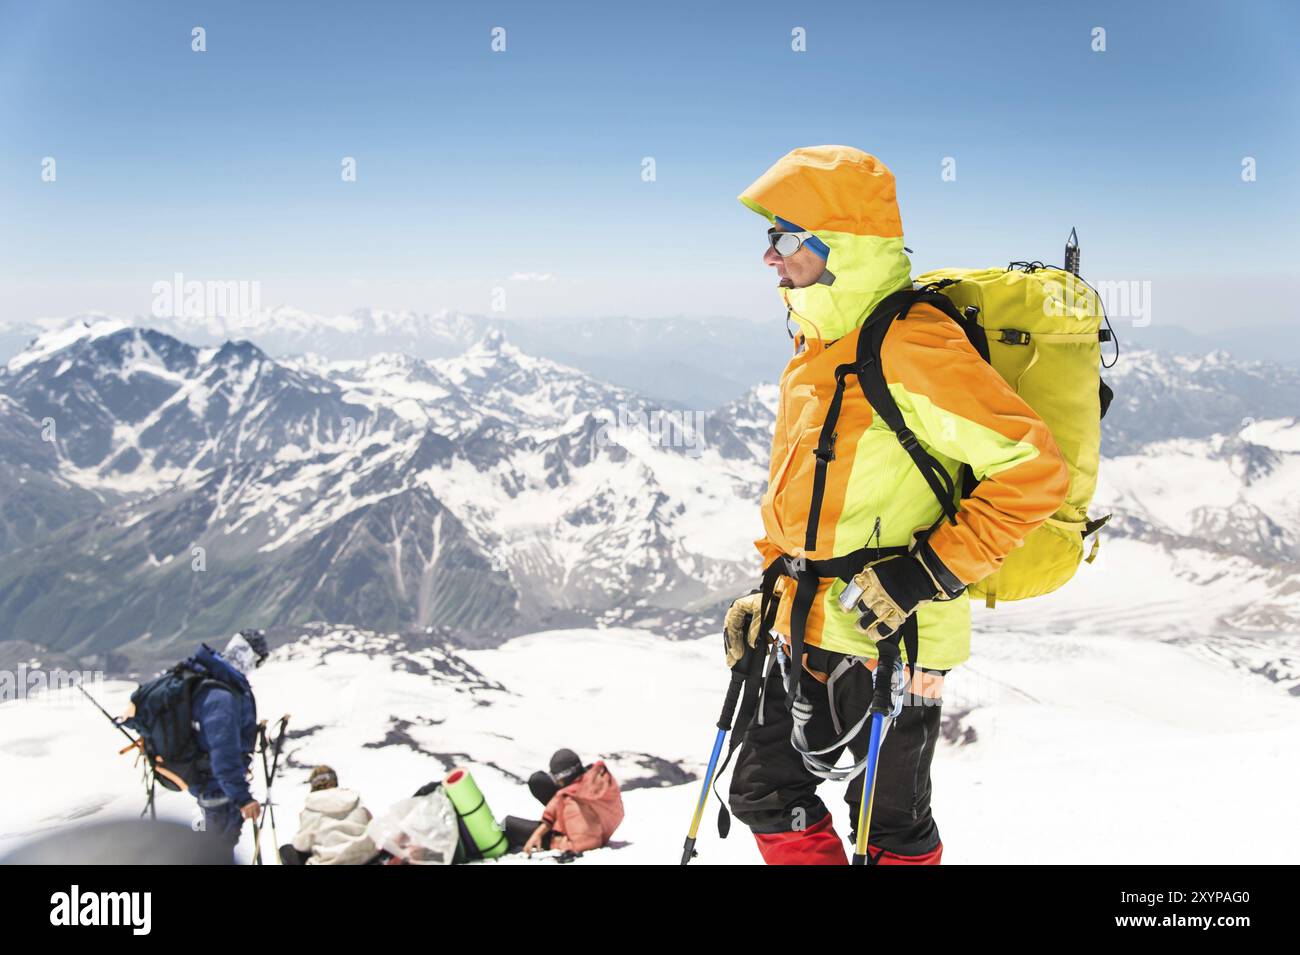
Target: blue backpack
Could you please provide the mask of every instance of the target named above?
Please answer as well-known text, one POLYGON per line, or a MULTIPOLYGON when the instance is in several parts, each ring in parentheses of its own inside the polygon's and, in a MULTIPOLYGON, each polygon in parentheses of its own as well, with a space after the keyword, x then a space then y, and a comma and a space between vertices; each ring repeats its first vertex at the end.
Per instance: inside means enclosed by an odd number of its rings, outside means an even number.
POLYGON ((192 712, 194 696, 205 686, 219 686, 238 694, 243 693, 240 688, 193 667, 187 661, 178 665, 154 679, 139 686, 130 697, 134 713, 122 724, 136 731, 142 743, 145 756, 155 780, 165 788, 174 791, 183 791, 211 778, 210 757, 199 745, 192 712))

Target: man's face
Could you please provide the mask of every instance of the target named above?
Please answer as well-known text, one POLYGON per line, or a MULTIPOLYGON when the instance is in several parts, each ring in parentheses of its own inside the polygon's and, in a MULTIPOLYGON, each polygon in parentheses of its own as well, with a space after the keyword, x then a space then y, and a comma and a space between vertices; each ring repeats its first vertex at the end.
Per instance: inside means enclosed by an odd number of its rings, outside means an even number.
MULTIPOLYGON (((826 268, 826 262, 805 244, 800 246, 796 252, 789 256, 783 256, 772 248, 769 241, 769 247, 763 258, 764 263, 776 269, 779 280, 779 286, 783 288, 798 288, 810 286, 816 283, 826 268)), ((772 230, 778 233, 786 231, 778 227, 772 230)))

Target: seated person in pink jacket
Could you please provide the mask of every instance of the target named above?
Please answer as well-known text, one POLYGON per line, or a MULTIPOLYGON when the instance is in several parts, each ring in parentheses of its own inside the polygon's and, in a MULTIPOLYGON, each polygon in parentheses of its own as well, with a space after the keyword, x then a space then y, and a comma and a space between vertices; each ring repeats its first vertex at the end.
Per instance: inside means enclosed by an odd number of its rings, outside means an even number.
POLYGON ((505 817, 503 827, 511 851, 524 851, 530 855, 538 848, 579 853, 606 845, 622 820, 624 814, 619 786, 602 761, 598 761, 586 768, 572 750, 561 748, 551 757, 549 773, 538 771, 528 781, 530 792, 545 808, 541 822, 510 816, 505 817))

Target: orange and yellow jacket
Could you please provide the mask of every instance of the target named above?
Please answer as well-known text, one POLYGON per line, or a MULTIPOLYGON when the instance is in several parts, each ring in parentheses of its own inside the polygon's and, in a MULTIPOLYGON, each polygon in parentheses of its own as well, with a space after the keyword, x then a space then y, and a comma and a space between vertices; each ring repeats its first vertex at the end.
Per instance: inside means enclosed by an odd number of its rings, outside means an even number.
MULTIPOLYGON (((860 325, 885 296, 911 285, 911 264, 905 252, 893 174, 876 158, 847 146, 798 148, 781 159, 739 197, 744 204, 773 222, 778 218, 813 233, 829 250, 826 266, 834 281, 781 292, 797 326, 796 352, 783 373, 772 447, 769 485, 761 503, 765 536, 756 542, 765 566, 781 555, 822 560, 848 555, 866 546, 911 546, 915 532, 930 528, 942 514, 933 492, 890 428, 874 414, 855 378, 844 391, 833 461, 829 463, 814 551, 805 550, 818 440, 835 387, 835 368, 854 362, 860 325)), ((956 523, 942 522, 928 540, 936 555, 959 581, 972 584, 996 570, 1006 555, 1060 506, 1068 489, 1068 469, 1046 425, 978 353, 956 322, 929 305, 918 305, 886 332, 880 366, 908 427, 960 487, 959 467, 968 464, 979 484, 960 503, 956 523)), ((964 594, 955 600, 925 604, 917 611, 919 666, 951 669, 970 655, 970 603, 964 594)), ((855 616, 840 611, 836 600, 845 583, 837 578, 822 579, 807 620, 805 642, 835 651, 874 657, 874 643, 854 629, 855 616)), ((794 587, 785 586, 775 629, 788 635, 794 587)))

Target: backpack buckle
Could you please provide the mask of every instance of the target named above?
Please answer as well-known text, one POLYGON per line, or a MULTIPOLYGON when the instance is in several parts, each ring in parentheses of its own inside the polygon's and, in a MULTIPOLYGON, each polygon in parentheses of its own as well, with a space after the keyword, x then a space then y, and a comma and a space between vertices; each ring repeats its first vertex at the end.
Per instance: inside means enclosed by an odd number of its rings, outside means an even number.
POLYGON ((1030 343, 1031 337, 1029 332, 1015 329, 1002 329, 998 341, 1005 344, 1016 345, 1026 345, 1030 343))
POLYGON ((910 428, 904 427, 897 432, 897 436, 900 443, 904 448, 910 452, 919 446, 919 442, 910 428))
POLYGON ((814 455, 821 463, 828 463, 836 459, 835 448, 838 432, 830 434, 828 445, 825 449, 819 447, 814 450, 814 455))

